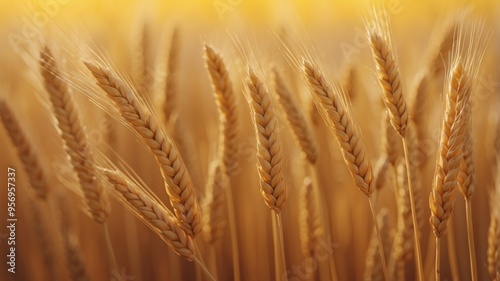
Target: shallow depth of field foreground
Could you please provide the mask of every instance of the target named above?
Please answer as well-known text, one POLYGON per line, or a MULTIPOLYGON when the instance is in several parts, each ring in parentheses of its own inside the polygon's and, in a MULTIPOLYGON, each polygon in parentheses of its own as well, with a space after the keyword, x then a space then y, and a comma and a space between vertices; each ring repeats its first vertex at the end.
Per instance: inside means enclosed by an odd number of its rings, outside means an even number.
POLYGON ((500 4, 495 0, 463 1, 368 0, 260 1, 243 0, 137 1, 26 0, 0 2, 0 280, 82 281, 255 280, 332 281, 353 280, 474 280, 500 281, 500 74, 497 64, 500 54, 500 4))

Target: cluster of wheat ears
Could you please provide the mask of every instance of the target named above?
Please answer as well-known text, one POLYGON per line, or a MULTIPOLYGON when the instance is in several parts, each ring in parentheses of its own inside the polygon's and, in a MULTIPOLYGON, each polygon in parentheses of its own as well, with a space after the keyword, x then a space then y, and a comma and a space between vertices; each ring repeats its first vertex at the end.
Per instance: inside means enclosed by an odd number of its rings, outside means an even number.
POLYGON ((214 47, 222 40, 183 46, 182 25, 170 31, 164 53, 160 52, 149 25, 144 25, 130 60, 110 59, 105 47, 93 43, 75 44, 68 40, 39 40, 21 54, 28 67, 23 70, 34 93, 17 93, 22 87, 12 84, 3 88, 0 97, 0 116, 4 129, 0 135, 12 141, 2 147, 9 166, 18 168, 18 262, 22 268, 14 280, 487 280, 500 280, 500 179, 496 164, 500 151, 500 120, 486 109, 493 109, 484 100, 494 104, 497 98, 479 100, 474 97, 492 89, 480 83, 489 69, 483 57, 490 56, 487 46, 490 33, 484 23, 468 13, 455 14, 443 22, 419 58, 419 71, 406 77, 401 74, 387 14, 375 9, 364 25, 368 47, 359 51, 367 54, 346 64, 338 80, 327 75, 329 60, 323 60, 309 40, 296 38, 284 28, 272 34, 273 52, 242 35, 229 34, 225 47, 214 47), (186 57, 203 57, 204 65, 186 57), (364 77, 364 68, 371 77, 364 77))

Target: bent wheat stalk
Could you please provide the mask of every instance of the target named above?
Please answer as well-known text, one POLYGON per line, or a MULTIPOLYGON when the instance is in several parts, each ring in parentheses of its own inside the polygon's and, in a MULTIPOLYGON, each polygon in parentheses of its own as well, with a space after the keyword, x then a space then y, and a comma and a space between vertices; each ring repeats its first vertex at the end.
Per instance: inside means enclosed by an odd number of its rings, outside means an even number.
POLYGON ((169 199, 175 211, 175 215, 181 227, 191 236, 194 236, 201 231, 201 214, 198 201, 190 175, 174 143, 166 134, 163 128, 152 114, 142 103, 127 84, 121 80, 110 70, 86 61, 85 64, 97 81, 97 85, 103 89, 114 103, 125 120, 141 138, 143 142, 147 145, 160 167, 169 199))
MULTIPOLYGON (((370 31, 369 36, 370 43, 374 59, 376 64, 379 81, 382 91, 382 97, 393 127, 402 139, 403 147, 406 163, 407 178, 411 179, 411 170, 407 140, 406 136, 408 125, 408 112, 405 99, 403 95, 401 81, 398 66, 393 53, 390 38, 390 33, 378 27, 370 31)), ((408 185, 414 229, 415 251, 417 271, 419 280, 423 280, 423 270, 421 253, 417 217, 414 196, 415 192, 411 180, 407 180, 408 185)))
POLYGON ((281 140, 279 136, 278 121, 275 112, 274 105, 269 94, 262 83, 253 70, 249 68, 249 78, 247 85, 251 99, 248 101, 250 105, 253 117, 252 119, 255 127, 257 139, 257 148, 258 171, 260 180, 261 192, 268 207, 272 209, 273 233, 275 255, 276 279, 277 280, 286 273, 286 261, 284 251, 283 233, 280 213, 284 207, 287 197, 287 192, 282 173, 282 155, 281 140))

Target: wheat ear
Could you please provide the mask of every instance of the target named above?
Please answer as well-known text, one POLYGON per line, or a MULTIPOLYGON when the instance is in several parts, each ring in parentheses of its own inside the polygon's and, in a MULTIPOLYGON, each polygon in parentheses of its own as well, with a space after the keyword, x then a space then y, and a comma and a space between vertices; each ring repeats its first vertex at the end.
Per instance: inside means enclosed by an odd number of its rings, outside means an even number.
POLYGON ((404 280, 405 276, 405 262, 409 261, 413 256, 414 244, 413 225, 409 192, 407 188, 406 166, 404 161, 401 161, 397 168, 396 194, 397 212, 398 210, 397 224, 394 242, 389 263, 389 269, 391 280, 404 280))
POLYGON ((334 93, 332 89, 319 70, 308 61, 304 61, 304 72, 312 92, 317 108, 322 110, 325 114, 322 116, 325 122, 333 132, 340 146, 346 164, 357 187, 369 198, 374 190, 375 184, 371 165, 369 160, 365 155, 365 150, 359 134, 348 111, 344 108, 344 104, 341 100, 338 93, 334 93))
POLYGON ((313 136, 314 136, 304 116, 300 110, 283 78, 280 74, 277 69, 273 69, 275 88, 275 90, 279 98, 279 102, 284 110, 287 120, 293 133, 295 139, 305 156, 308 162, 312 164, 316 162, 318 155, 318 148, 313 136))
POLYGON ((94 162, 94 157, 91 144, 88 142, 86 133, 80 119, 79 113, 73 100, 71 90, 68 85, 62 78, 61 73, 49 48, 46 46, 40 55, 40 66, 45 88, 49 94, 50 99, 61 137, 64 142, 66 151, 70 158, 73 167, 78 177, 85 199, 87 205, 94 220, 102 225, 109 215, 110 209, 110 204, 99 176, 96 170, 94 162))
POLYGON ((320 239, 323 239, 324 231, 321 221, 320 212, 316 198, 313 185, 311 178, 307 177, 304 181, 303 185, 300 190, 299 199, 299 208, 300 212, 299 217, 299 225, 301 246, 302 254, 307 258, 312 257, 320 239))
POLYGON ((275 114, 275 110, 269 94, 261 81, 257 76, 252 69, 249 69, 249 78, 247 85, 251 99, 249 102, 253 113, 253 120, 257 136, 257 140, 258 150, 257 148, 258 169, 260 180, 261 192, 268 207, 275 211, 276 213, 280 213, 287 199, 287 192, 282 173, 282 153, 281 140, 279 137, 278 120, 275 114))
POLYGON ((434 233, 436 237, 436 257, 435 274, 436 280, 440 280, 440 238, 446 234, 448 221, 452 211, 455 197, 454 192, 457 182, 457 176, 459 172, 462 158, 462 149, 465 124, 467 124, 470 111, 469 96, 470 98, 470 89, 462 62, 459 58, 455 63, 450 73, 450 80, 445 113, 441 133, 440 144, 433 186, 429 199, 431 214, 430 222, 434 233))
MULTIPOLYGON (((379 253, 379 246, 377 234, 375 228, 374 228, 372 232, 366 255, 364 278, 365 281, 384 281, 384 276, 383 269, 381 259, 379 253)), ((383 242, 384 250, 386 251, 386 255, 389 255, 388 249, 390 249, 390 236, 389 217, 387 209, 381 209, 377 215, 377 224, 379 225, 381 234, 384 238, 383 242)))
POLYGON ((172 36, 170 42, 170 48, 168 53, 167 70, 167 74, 165 84, 165 100, 163 104, 163 111, 165 120, 167 125, 173 128, 173 123, 176 117, 178 105, 179 105, 178 98, 178 74, 179 76, 178 70, 180 42, 178 29, 176 27, 173 31, 172 36))
POLYGON ((469 249, 471 272, 472 280, 474 281, 478 280, 477 271, 476 257, 473 226, 472 203, 472 199, 475 189, 475 173, 474 156, 472 136, 472 128, 470 120, 467 125, 463 147, 463 157, 460 164, 460 170, 458 178, 458 187, 464 197, 466 206, 466 215, 467 233, 469 249))
POLYGON ((221 55, 209 46, 205 45, 205 54, 206 66, 211 80, 218 111, 219 121, 218 158, 222 160, 223 167, 221 167, 228 176, 227 188, 225 188, 228 220, 231 239, 231 246, 233 258, 233 280, 240 281, 239 250, 237 239, 237 231, 232 192, 230 181, 231 173, 237 168, 238 136, 239 126, 237 100, 233 90, 233 86, 227 68, 221 55))
POLYGON ((497 207, 492 205, 493 206, 489 207, 493 209, 491 213, 488 233, 487 262, 487 266, 489 275, 492 281, 496 281, 496 277, 500 272, 500 224, 497 207))
POLYGON ((373 199, 371 196, 375 188, 375 182, 371 164, 369 160, 365 155, 364 145, 361 140, 360 135, 352 120, 350 115, 340 97, 341 95, 338 91, 334 93, 331 86, 326 81, 321 72, 308 61, 304 61, 304 73, 309 83, 310 88, 318 110, 321 110, 323 119, 333 132, 341 149, 344 160, 356 186, 368 197, 372 216, 379 242, 379 251, 385 280, 388 280, 388 274, 381 233, 380 233, 373 204, 373 199))
POLYGON ((218 152, 223 156, 223 163, 228 171, 234 167, 236 159, 235 159, 238 149, 238 113, 237 102, 227 68, 224 62, 223 57, 212 48, 206 45, 205 48, 205 54, 206 66, 211 80, 218 111, 219 111, 219 122, 220 126, 219 143, 220 143, 219 148, 222 152, 218 152))
POLYGON ((222 236, 222 230, 226 223, 225 218, 224 209, 226 202, 225 189, 229 187, 229 179, 223 165, 220 161, 214 160, 210 168, 209 177, 207 183, 205 197, 202 201, 202 209, 204 214, 203 219, 203 231, 206 241, 212 244, 218 243, 222 236))
POLYGON ((369 35, 369 38, 378 73, 379 82, 382 89, 384 103, 387 108, 391 123, 400 136, 404 138, 405 136, 408 123, 408 113, 405 99, 404 99, 398 66, 396 62, 388 40, 376 30, 372 30, 369 35))
POLYGON ((463 120, 458 120, 457 108, 463 108, 467 106, 463 104, 467 90, 463 84, 464 69, 460 60, 455 65, 451 72, 451 78, 447 96, 445 114, 441 131, 440 144, 434 184, 430 197, 431 217, 430 221, 435 235, 438 238, 445 234, 448 220, 452 210, 454 199, 454 189, 457 184, 456 180, 460 167, 463 138, 459 133, 460 124, 463 120))
POLYGON ((154 230, 160 237, 174 252, 190 261, 195 260, 195 248, 193 240, 186 233, 182 228, 178 226, 175 219, 169 214, 168 210, 147 193, 143 191, 140 187, 128 179, 125 175, 118 171, 104 170, 105 175, 112 186, 114 191, 118 193, 124 204, 129 207, 140 219, 154 230))
POLYGON ((191 236, 195 235, 201 231, 201 215, 198 202, 192 181, 183 161, 173 142, 166 134, 163 128, 151 113, 141 102, 128 86, 113 73, 108 69, 98 66, 89 62, 85 62, 85 64, 97 81, 98 84, 115 104, 122 116, 141 138, 148 147, 160 166, 166 189, 180 226, 191 236))
POLYGON ((46 199, 49 188, 49 184, 47 174, 43 167, 35 146, 32 143, 16 117, 10 106, 4 98, 0 98, 0 117, 5 128, 13 144, 16 148, 18 156, 21 161, 28 176, 28 180, 38 198, 46 199))
POLYGON ((66 258, 67 266, 70 276, 70 280, 75 281, 85 281, 90 280, 85 266, 85 262, 83 258, 82 251, 79 245, 77 237, 73 234, 67 233, 64 242, 66 258))

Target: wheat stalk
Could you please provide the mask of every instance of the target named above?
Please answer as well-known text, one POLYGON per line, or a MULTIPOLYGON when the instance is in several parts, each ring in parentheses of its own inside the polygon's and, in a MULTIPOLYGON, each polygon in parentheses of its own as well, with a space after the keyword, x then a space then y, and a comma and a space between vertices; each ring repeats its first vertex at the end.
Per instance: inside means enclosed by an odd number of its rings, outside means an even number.
POLYGON ((21 125, 7 101, 2 97, 0 97, 0 117, 5 128, 13 144, 16 148, 17 154, 23 165, 28 177, 29 182, 38 198, 46 199, 49 188, 49 180, 46 172, 43 167, 41 160, 37 152, 37 150, 21 125))
POLYGON ((166 134, 151 112, 144 107, 141 102, 128 86, 113 73, 108 69, 96 65, 86 61, 85 64, 97 81, 98 84, 115 104, 122 116, 140 137, 148 147, 160 166, 166 189, 180 226, 192 237, 201 231, 201 215, 192 181, 183 161, 173 142, 166 134))
MULTIPOLYGON (((391 35, 385 18, 376 18, 376 25, 369 33, 369 39, 374 60, 376 64, 379 81, 380 86, 382 90, 382 99, 386 107, 392 126, 401 137, 407 167, 410 167, 409 151, 406 137, 409 121, 409 116, 404 95, 403 95, 399 69, 395 56, 391 42, 391 35)), ((419 281, 423 279, 423 272, 422 259, 420 249, 419 231, 416 226, 414 230, 414 235, 416 255, 416 263, 419 281)), ((407 180, 408 185, 412 215, 413 225, 418 225, 414 196, 414 187, 411 180, 407 180)), ((406 169, 408 179, 412 177, 410 169, 406 169)))
POLYGON ((462 62, 459 58, 455 63, 450 73, 450 80, 445 113, 441 134, 439 152, 436 167, 435 178, 429 200, 431 212, 430 222, 436 238, 436 280, 440 280, 440 245, 439 241, 442 235, 446 234, 448 221, 452 211, 455 197, 454 192, 457 182, 457 178, 460 168, 460 163, 462 159, 462 148, 464 136, 464 128, 468 121, 470 110, 469 98, 470 94, 470 89, 462 62))
POLYGON ((49 47, 45 47, 40 54, 40 66, 45 88, 49 94, 50 99, 61 137, 64 142, 66 151, 70 158, 73 167, 78 177, 80 185, 84 195, 86 203, 94 220, 98 223, 103 224, 109 215, 110 211, 110 204, 99 176, 95 168, 94 157, 91 144, 88 141, 86 133, 80 119, 79 113, 73 100, 71 90, 63 78, 49 47))
MULTIPOLYGON (((382 263, 378 251, 379 246, 377 233, 374 227, 372 232, 366 255, 364 278, 365 281, 384 281, 384 276, 382 263)), ((389 214, 387 209, 381 209, 377 215, 377 224, 379 225, 381 234, 384 238, 383 243, 384 250, 387 256, 389 254, 390 244, 391 246, 390 239, 389 214)))

